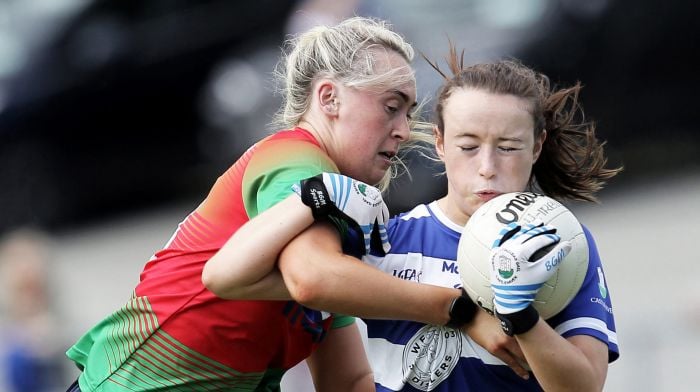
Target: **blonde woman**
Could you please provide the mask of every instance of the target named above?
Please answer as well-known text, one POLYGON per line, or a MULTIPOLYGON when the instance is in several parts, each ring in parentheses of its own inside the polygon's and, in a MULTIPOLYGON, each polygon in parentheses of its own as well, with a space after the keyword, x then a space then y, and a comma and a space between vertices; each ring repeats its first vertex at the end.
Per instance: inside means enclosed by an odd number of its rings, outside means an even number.
MULTIPOLYGON (((290 42, 289 51, 281 62, 286 96, 280 116, 286 128, 255 144, 218 179, 200 205, 180 224, 169 242, 146 263, 130 300, 120 309, 93 327, 66 354, 83 371, 70 391, 136 391, 181 390, 276 391, 285 371, 314 353, 321 341, 325 343, 321 352, 342 348, 343 354, 332 362, 318 360, 315 369, 334 381, 335 390, 374 390, 372 375, 353 318, 314 310, 293 301, 230 301, 216 296, 202 284, 202 271, 205 264, 245 222, 275 205, 292 193, 292 185, 321 173, 341 173, 371 184, 380 184, 390 177, 390 168, 401 143, 409 138, 408 117, 416 101, 414 73, 409 64, 413 57, 413 48, 382 21, 362 18, 352 18, 332 27, 315 28, 290 42)), ((383 223, 386 208, 379 197, 371 208, 352 207, 362 200, 335 209, 346 219, 335 221, 340 232, 346 232, 349 222, 364 222, 363 226, 383 223)), ((262 290, 273 296, 287 289, 261 282, 262 290)), ((333 388, 318 383, 320 391, 333 388)))

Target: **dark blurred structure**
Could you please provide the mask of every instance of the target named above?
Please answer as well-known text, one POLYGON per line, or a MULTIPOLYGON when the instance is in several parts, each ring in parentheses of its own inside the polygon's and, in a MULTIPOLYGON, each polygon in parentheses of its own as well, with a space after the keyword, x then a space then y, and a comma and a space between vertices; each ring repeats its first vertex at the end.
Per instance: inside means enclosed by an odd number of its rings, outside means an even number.
MULTIPOLYGON (((202 89, 216 64, 228 55, 260 43, 274 42, 279 46, 282 40, 284 22, 294 1, 265 0, 251 1, 205 0, 98 0, 78 2, 86 4, 64 20, 28 54, 23 68, 0 82, 0 122, 0 232, 19 225, 31 224, 50 229, 95 216, 181 197, 202 190, 201 183, 210 181, 198 138, 202 120, 198 105, 202 89)), ((19 7, 19 3, 8 3, 6 10, 12 6, 19 7)), ((229 162, 238 154, 232 150, 229 162)))
MULTIPOLYGON (((278 55, 289 13, 300 1, 163 0, 74 0, 82 5, 34 48, 19 72, 3 77, 0 60, 0 230, 28 224, 52 230, 89 219, 167 201, 202 197, 215 177, 262 134, 277 104, 271 90, 270 74, 278 55)), ((550 76, 553 82, 569 86, 579 80, 584 84, 583 103, 589 117, 598 123, 599 137, 608 140, 612 165, 624 164, 626 169, 614 185, 623 180, 649 179, 649 175, 700 167, 698 115, 694 107, 700 79, 691 67, 690 57, 698 50, 694 21, 699 7, 694 1, 612 0, 503 0, 496 2, 468 0, 385 0, 381 2, 357 1, 356 14, 388 18, 420 51, 435 61, 447 54, 447 36, 465 50, 468 63, 511 55, 550 76)), ((439 168, 429 167, 419 158, 409 164, 414 180, 402 176, 391 188, 387 198, 393 213, 406 210, 420 201, 431 200, 445 193, 445 179, 433 175, 439 168)), ((420 97, 432 97, 441 81, 419 55, 415 59, 420 97)), ((2 12, 4 3, 0 3, 0 57, 2 53, 2 12)), ((14 5, 32 0, 9 0, 14 5)))
POLYGON ((697 94, 700 89, 700 77, 694 55, 700 52, 700 42, 697 21, 700 6, 697 2, 678 0, 663 1, 607 0, 584 1, 568 0, 560 1, 554 22, 542 31, 539 39, 517 52, 516 56, 550 76, 553 82, 561 82, 569 85, 579 79, 583 84, 582 98, 586 112, 598 125, 598 135, 608 142, 612 163, 626 165, 621 178, 632 181, 645 181, 660 175, 667 177, 677 171, 700 169, 700 113, 697 109, 697 94))

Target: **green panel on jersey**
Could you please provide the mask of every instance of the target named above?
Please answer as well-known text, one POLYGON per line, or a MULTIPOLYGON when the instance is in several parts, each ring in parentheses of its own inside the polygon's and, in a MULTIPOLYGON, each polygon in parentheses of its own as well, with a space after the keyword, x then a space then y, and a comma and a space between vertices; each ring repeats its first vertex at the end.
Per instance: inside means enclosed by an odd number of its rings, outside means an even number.
POLYGON ((236 391, 277 390, 282 370, 272 368, 266 372, 243 373, 235 371, 188 348, 158 328, 157 320, 146 297, 134 297, 123 307, 95 327, 67 352, 68 356, 85 369, 80 378, 81 389, 104 391, 216 391, 221 390, 236 391), (96 356, 100 352, 104 353, 102 357, 96 356), (84 354, 90 352, 89 358, 84 354), (99 341, 92 338, 99 337, 99 341))

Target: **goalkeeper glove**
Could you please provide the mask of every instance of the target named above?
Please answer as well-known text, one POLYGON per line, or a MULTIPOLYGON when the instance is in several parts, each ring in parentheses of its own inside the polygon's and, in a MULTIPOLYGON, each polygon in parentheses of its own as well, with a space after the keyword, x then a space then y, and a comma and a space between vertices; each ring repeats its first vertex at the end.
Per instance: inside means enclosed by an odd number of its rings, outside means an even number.
POLYGON ((491 286, 494 293, 494 303, 497 315, 505 332, 510 335, 527 332, 538 322, 539 315, 532 305, 540 287, 553 276, 564 259, 571 249, 571 242, 561 241, 554 228, 540 223, 521 226, 516 223, 511 223, 503 229, 493 245, 490 257, 490 276, 491 286))
POLYGON ((301 181, 299 185, 293 187, 295 191, 301 198, 303 203, 311 208, 315 220, 324 219, 330 215, 344 220, 354 229, 362 233, 365 253, 369 253, 372 239, 381 243, 381 247, 385 253, 391 248, 388 239, 385 225, 389 218, 389 211, 383 200, 379 189, 341 174, 325 172, 301 181))

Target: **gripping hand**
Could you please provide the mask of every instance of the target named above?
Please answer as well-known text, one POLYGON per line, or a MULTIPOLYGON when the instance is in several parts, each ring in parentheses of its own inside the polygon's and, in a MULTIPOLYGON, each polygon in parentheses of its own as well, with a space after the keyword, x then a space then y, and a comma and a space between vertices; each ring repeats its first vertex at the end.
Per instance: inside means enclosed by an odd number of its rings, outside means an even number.
POLYGON ((365 253, 369 253, 372 237, 378 238, 385 253, 390 250, 385 224, 389 218, 389 211, 382 198, 381 193, 377 188, 343 175, 335 173, 323 173, 301 181, 298 187, 294 187, 295 192, 300 195, 303 203, 311 208, 313 215, 315 219, 324 219, 328 216, 334 216, 344 220, 353 228, 362 233, 365 247, 365 253))
POLYGON ((554 228, 543 224, 527 224, 522 226, 516 223, 511 223, 502 230, 498 239, 494 242, 490 256, 490 276, 491 286, 494 293, 494 305, 506 333, 522 333, 530 329, 537 321, 539 317, 535 309, 530 306, 534 300, 540 287, 553 276, 559 266, 571 249, 571 243, 567 241, 561 241, 554 228), (505 324, 512 324, 509 330, 505 324))

